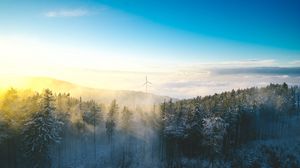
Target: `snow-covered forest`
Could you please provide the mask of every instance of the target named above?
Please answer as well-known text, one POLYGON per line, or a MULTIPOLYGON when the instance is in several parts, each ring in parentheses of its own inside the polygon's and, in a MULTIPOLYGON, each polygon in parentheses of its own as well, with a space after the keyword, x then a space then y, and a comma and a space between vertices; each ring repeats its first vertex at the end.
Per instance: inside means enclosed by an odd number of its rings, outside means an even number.
POLYGON ((55 93, 48 89, 40 93, 29 90, 10 89, 0 92, 0 167, 7 168, 19 168, 28 167, 45 168, 49 167, 62 168, 151 168, 188 168, 209 167, 258 168, 263 167, 282 168, 295 168, 300 167, 300 129, 299 88, 295 86, 289 86, 285 84, 271 84, 265 87, 234 90, 208 96, 182 100, 167 100, 150 108, 141 106, 121 106, 115 99, 109 104, 104 104, 91 100, 84 100, 79 97, 74 97, 67 93, 55 93))

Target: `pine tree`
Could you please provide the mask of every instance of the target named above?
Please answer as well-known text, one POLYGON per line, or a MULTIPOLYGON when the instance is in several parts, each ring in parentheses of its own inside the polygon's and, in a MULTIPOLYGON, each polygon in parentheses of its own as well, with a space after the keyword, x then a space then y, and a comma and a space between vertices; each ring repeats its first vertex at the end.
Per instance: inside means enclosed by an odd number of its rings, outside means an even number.
POLYGON ((118 103, 117 105, 116 100, 113 100, 110 106, 110 107, 107 118, 106 123, 106 132, 108 137, 109 143, 112 143, 113 137, 113 135, 115 131, 117 119, 118 107, 118 103))
POLYGON ((131 126, 132 122, 132 118, 133 114, 128 108, 128 107, 125 106, 123 109, 121 119, 121 128, 122 132, 126 135, 128 135, 131 129, 132 125, 131 126))
POLYGON ((223 143, 223 139, 226 132, 226 127, 227 125, 222 118, 218 117, 211 117, 203 120, 203 133, 205 137, 205 144, 208 148, 209 149, 208 154, 209 152, 209 158, 213 168, 214 166, 214 161, 221 153, 223 143))
MULTIPOLYGON (((88 110, 90 111, 84 112, 82 117, 85 122, 91 125, 93 125, 93 135, 94 153, 94 159, 96 163, 96 126, 99 125, 102 120, 102 115, 101 110, 99 106, 95 101, 91 101, 87 103, 90 104, 90 109, 88 110)), ((81 107, 81 104, 80 105, 81 107)))
POLYGON ((164 135, 169 138, 170 138, 174 135, 176 136, 176 121, 177 116, 175 112, 174 103, 173 104, 172 99, 170 99, 168 103, 166 103, 164 114, 165 115, 163 119, 164 119, 164 135))
POLYGON ((53 104, 54 99, 52 93, 49 89, 46 89, 43 94, 40 110, 36 113, 28 120, 24 126, 23 133, 25 148, 25 155, 29 160, 31 164, 31 167, 38 168, 43 167, 43 168, 51 166, 49 155, 49 148, 51 144, 55 143, 59 143, 60 139, 59 133, 61 129, 62 124, 55 116, 54 112, 55 108, 53 104))
POLYGON ((122 157, 121 168, 128 167, 129 160, 130 156, 130 142, 129 138, 132 127, 132 119, 133 113, 125 106, 123 109, 121 119, 121 130, 125 137, 124 142, 122 154, 122 157))
POLYGON ((113 137, 115 132, 117 120, 118 114, 118 106, 116 102, 116 100, 113 100, 110 106, 110 107, 107 118, 106 123, 106 135, 107 133, 109 143, 111 148, 110 153, 110 159, 112 163, 113 161, 113 154, 114 150, 113 137))
POLYGON ((25 114, 21 113, 20 106, 20 98, 16 89, 12 88, 11 88, 5 92, 2 102, 2 103, 0 108, 3 113, 3 119, 5 119, 11 127, 18 127, 18 125, 22 119, 22 115, 24 115, 25 114))
POLYGON ((159 156, 162 162, 164 160, 165 156, 165 139, 164 132, 166 124, 167 117, 166 112, 167 104, 165 100, 160 106, 160 110, 158 115, 157 124, 157 129, 159 140, 159 156))
POLYGON ((89 101, 91 102, 88 102, 89 107, 88 110, 83 113, 82 117, 83 121, 87 123, 88 124, 95 126, 101 123, 101 122, 103 118, 101 111, 101 109, 99 105, 95 102, 93 101, 89 101))
POLYGON ((2 115, 0 110, 0 146, 2 142, 2 141, 6 139, 7 137, 8 139, 9 134, 8 129, 9 131, 9 126, 7 122, 5 121, 4 120, 1 116, 2 115))
POLYGON ((204 115, 204 111, 200 103, 199 104, 198 101, 193 103, 193 107, 192 109, 188 109, 184 118, 185 134, 184 137, 187 145, 185 147, 187 151, 190 155, 193 155, 199 153, 200 150, 201 152, 200 146, 202 138, 202 127, 203 129, 202 122, 203 118, 205 114, 204 115))

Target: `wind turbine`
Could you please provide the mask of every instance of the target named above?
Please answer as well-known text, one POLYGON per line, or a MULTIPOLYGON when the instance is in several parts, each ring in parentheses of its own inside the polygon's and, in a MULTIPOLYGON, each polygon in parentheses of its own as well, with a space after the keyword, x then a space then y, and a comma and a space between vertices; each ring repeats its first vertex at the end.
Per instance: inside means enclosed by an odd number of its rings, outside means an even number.
POLYGON ((148 86, 151 86, 153 84, 149 81, 148 80, 146 75, 146 80, 144 84, 142 85, 145 86, 146 90, 146 93, 148 93, 148 86))

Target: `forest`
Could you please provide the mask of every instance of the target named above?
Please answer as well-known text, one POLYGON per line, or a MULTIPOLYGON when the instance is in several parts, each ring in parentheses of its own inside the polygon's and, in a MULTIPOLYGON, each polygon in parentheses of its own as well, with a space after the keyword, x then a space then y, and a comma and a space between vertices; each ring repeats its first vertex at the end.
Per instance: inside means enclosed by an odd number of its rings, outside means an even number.
POLYGON ((84 100, 80 97, 73 97, 68 93, 56 93, 46 88, 42 93, 30 90, 12 88, 0 91, 0 167, 7 168, 21 168, 25 167, 40 168, 76 168, 199 168, 216 168, 221 167, 244 168, 258 168, 262 167, 279 168, 300 168, 300 113, 299 102, 300 90, 298 86, 288 86, 285 82, 283 84, 272 84, 260 88, 256 87, 234 90, 212 95, 181 100, 173 99, 166 100, 149 108, 142 105, 129 106, 119 105, 115 99, 109 104, 93 100, 84 100))

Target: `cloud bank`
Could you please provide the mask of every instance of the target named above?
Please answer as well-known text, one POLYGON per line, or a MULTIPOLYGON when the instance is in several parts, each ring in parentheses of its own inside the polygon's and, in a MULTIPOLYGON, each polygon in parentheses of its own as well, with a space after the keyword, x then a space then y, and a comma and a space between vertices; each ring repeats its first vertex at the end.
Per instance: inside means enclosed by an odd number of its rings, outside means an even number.
POLYGON ((245 68, 221 68, 213 70, 212 70, 215 74, 224 75, 230 75, 241 74, 266 75, 279 75, 296 76, 300 76, 300 67, 247 67, 245 68))
POLYGON ((278 65, 278 61, 273 59, 233 60, 225 62, 218 61, 212 62, 202 62, 198 61, 192 62, 174 62, 158 60, 153 60, 153 62, 146 60, 140 60, 135 57, 125 57, 120 53, 107 52, 105 49, 94 49, 82 47, 67 46, 62 46, 58 44, 47 43, 40 38, 14 37, 0 36, 0 77, 4 75, 35 76, 41 76, 54 78, 71 82, 81 85, 90 87, 117 90, 126 90, 145 91, 144 85, 146 74, 149 80, 153 83, 152 87, 147 89, 152 93, 179 98, 187 98, 212 94, 230 90, 255 86, 265 86, 271 83, 281 83, 285 82, 291 85, 299 85, 300 77, 300 66, 296 66, 299 60, 292 60, 288 64, 282 65, 278 65), (292 67, 290 63, 294 63, 292 67))

